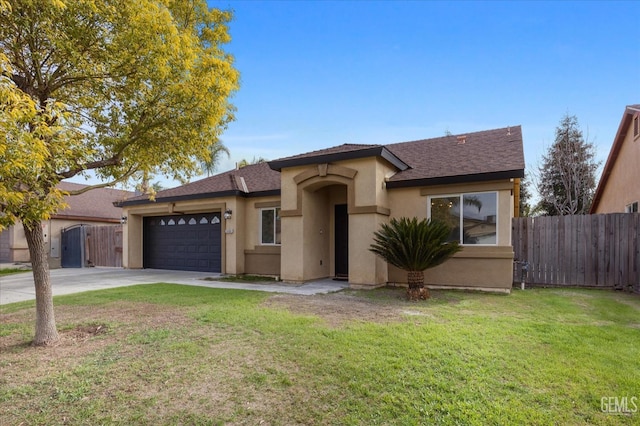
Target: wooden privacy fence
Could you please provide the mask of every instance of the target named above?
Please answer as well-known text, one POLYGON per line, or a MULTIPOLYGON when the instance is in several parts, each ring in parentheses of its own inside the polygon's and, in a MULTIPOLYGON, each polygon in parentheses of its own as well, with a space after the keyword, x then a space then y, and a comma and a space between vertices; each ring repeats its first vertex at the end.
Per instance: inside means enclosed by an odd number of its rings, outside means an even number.
POLYGON ((86 262, 87 266, 101 266, 122 267, 123 244, 122 229, 122 225, 116 225, 94 226, 85 226, 86 232, 86 262))
POLYGON ((515 253, 514 282, 521 282, 521 262, 526 262, 528 269, 525 280, 528 284, 609 288, 640 291, 640 214, 622 213, 608 214, 514 218, 512 222, 512 241, 515 253))

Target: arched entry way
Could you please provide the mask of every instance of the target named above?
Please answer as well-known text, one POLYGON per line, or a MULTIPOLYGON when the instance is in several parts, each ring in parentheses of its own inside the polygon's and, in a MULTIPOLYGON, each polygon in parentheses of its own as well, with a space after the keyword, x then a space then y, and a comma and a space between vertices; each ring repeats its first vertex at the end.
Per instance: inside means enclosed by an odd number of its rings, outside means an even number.
MULTIPOLYGON (((368 249, 373 233, 388 215, 388 210, 375 205, 360 206, 356 205, 356 182, 358 171, 347 167, 329 164, 317 164, 291 177, 292 186, 283 188, 281 267, 282 280, 293 282, 302 282, 321 278, 334 277, 348 279, 351 286, 368 286, 379 285, 386 282, 386 264, 381 260, 376 258, 368 249)), ((367 180, 358 184, 366 190, 375 190, 376 184, 367 180)))
POLYGON ((348 245, 349 237, 348 186, 343 183, 337 183, 332 180, 323 180, 306 185, 300 194, 302 201, 303 243, 304 280, 331 277, 348 278, 349 268, 349 249, 348 245))

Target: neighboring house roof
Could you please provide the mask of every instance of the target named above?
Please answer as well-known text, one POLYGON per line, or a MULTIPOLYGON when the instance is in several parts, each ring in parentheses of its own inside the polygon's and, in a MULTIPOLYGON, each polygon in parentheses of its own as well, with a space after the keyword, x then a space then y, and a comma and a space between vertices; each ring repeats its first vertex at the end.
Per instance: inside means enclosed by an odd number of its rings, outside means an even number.
MULTIPOLYGON (((288 167, 325 163, 377 156, 383 158, 399 170, 387 183, 387 188, 463 182, 520 177, 524 176, 524 159, 521 126, 505 128, 444 137, 384 145, 358 144, 346 144, 244 167, 226 172, 178 187, 157 192, 154 200, 162 202, 229 196, 239 196, 250 197, 280 194, 280 169, 288 167)), ((143 204, 152 202, 146 194, 123 201, 121 206, 143 204)))
MULTIPOLYGON (((170 189, 158 191, 155 196, 156 202, 168 202, 182 200, 227 196, 231 195, 251 197, 280 194, 280 173, 271 169, 267 163, 258 163, 229 171, 170 189)), ((145 204, 150 202, 148 195, 143 195, 126 200, 121 205, 145 204)))
POLYGON ((603 170, 600 180, 598 184, 590 210, 590 213, 595 213, 603 194, 609 178, 611 174, 628 131, 631 129, 631 125, 634 115, 640 112, 640 104, 634 104, 626 107, 624 112, 611 149, 603 170))
MULTIPOLYGON (((78 195, 65 196, 64 200, 68 207, 57 212, 51 217, 57 219, 69 219, 94 221, 119 222, 122 214, 120 207, 114 206, 114 202, 119 202, 135 194, 133 192, 109 188, 96 188, 78 195)), ((89 186, 70 182, 60 182, 57 188, 67 191, 75 191, 80 190, 89 186)))

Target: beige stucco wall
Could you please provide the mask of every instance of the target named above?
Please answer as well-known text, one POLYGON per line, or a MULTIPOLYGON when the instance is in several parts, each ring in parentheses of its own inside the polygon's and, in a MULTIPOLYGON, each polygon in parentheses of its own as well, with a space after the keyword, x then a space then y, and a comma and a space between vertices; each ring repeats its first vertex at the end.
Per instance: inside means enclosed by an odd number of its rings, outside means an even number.
POLYGON ((379 228, 381 224, 387 221, 387 217, 379 214, 355 214, 349 216, 349 281, 353 288, 365 288, 373 286, 379 286, 387 283, 387 266, 386 262, 368 250, 373 241, 373 232, 379 228))
MULTIPOLYGON (((9 233, 10 249, 10 259, 14 262, 30 262, 30 256, 26 239, 23 228, 22 223, 18 223, 5 230, 9 233)), ((48 249, 48 242, 45 238, 45 244, 47 244, 47 251, 48 249)), ((48 221, 44 222, 48 224, 48 221)))
POLYGON ((620 213, 625 212, 625 207, 631 203, 640 201, 640 161, 640 135, 634 137, 632 128, 633 124, 632 119, 626 135, 623 141, 617 159, 605 186, 599 203, 595 213, 620 213))
POLYGON ((244 265, 238 264, 237 273, 243 273, 261 275, 280 276, 280 271, 281 245, 261 245, 260 238, 261 211, 265 208, 273 208, 281 206, 281 201, 279 196, 265 197, 249 198, 243 200, 243 231, 236 236, 244 242, 242 256, 237 255, 244 258, 244 265))
MULTIPOLYGON (((442 185, 428 187, 395 189, 389 191, 389 197, 393 206, 392 217, 416 217, 422 219, 427 217, 427 201, 429 196, 438 196, 476 192, 498 192, 497 227, 497 245, 485 246, 464 246, 463 250, 441 265, 425 271, 425 283, 431 288, 446 287, 471 288, 508 292, 512 285, 513 251, 511 244, 511 220, 514 210, 514 198, 512 194, 513 182, 509 180, 503 180, 468 184, 442 185)), ((389 283, 407 283, 406 273, 390 265, 389 270, 389 283)))

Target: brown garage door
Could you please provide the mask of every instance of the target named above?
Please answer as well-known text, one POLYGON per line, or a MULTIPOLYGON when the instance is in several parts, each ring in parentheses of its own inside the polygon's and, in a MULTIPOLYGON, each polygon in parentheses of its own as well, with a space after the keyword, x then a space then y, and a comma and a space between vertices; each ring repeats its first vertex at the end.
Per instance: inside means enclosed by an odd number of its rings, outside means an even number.
POLYGON ((221 272, 221 232, 220 213, 206 213, 208 214, 176 215, 144 218, 144 241, 143 256, 145 268, 213 272, 221 272))

